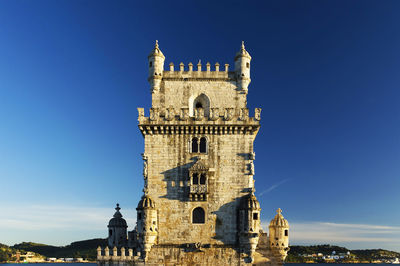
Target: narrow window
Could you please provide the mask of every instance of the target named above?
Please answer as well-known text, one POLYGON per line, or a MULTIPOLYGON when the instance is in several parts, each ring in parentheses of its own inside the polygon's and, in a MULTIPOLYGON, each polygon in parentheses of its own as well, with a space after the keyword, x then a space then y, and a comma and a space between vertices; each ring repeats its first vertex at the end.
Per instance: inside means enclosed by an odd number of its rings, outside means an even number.
POLYGON ((198 140, 197 138, 193 138, 192 141, 192 151, 193 153, 197 153, 198 151, 198 140))
POLYGON ((202 137, 200 140, 200 153, 206 153, 207 141, 205 137, 202 137))
POLYGON ((258 213, 253 213, 253 220, 258 220, 258 213))
POLYGON ((206 183, 206 178, 205 174, 201 174, 200 179, 200 183, 201 185, 205 185, 206 183))
POLYGON ((198 207, 194 209, 192 215, 192 223, 197 224, 204 224, 205 222, 205 214, 204 210, 200 207, 198 207))
POLYGON ((141 213, 138 213, 137 215, 137 219, 140 220, 141 220, 141 213))
POLYGON ((192 180, 193 185, 197 185, 199 182, 198 174, 196 173, 194 173, 193 176, 193 182, 192 180))
POLYGON ((110 228, 109 233, 110 238, 112 235, 112 230, 110 228))
POLYGON ((288 230, 285 230, 285 236, 288 236, 288 230))
POLYGON ((152 67, 152 61, 150 61, 149 66, 152 67))
POLYGON ((247 61, 246 66, 248 69, 250 66, 250 65, 247 61))

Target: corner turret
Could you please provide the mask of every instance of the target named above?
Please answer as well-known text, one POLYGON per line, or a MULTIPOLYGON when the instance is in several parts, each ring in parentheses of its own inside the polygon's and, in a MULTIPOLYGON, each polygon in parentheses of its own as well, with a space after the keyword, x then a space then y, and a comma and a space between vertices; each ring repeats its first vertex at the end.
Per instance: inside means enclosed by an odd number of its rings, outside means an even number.
POLYGON ((240 90, 244 90, 243 91, 246 95, 248 91, 248 87, 251 81, 250 76, 250 64, 251 58, 250 54, 246 51, 243 40, 242 43, 241 50, 236 54, 235 59, 235 73, 237 81, 237 85, 240 90))
POLYGON ((275 255, 275 256, 284 261, 286 257, 289 250, 289 224, 287 220, 282 216, 282 209, 278 208, 276 216, 271 221, 269 227, 269 242, 270 248, 275 255))
POLYGON ((158 225, 157 212, 154 201, 146 194, 144 194, 137 207, 137 232, 142 258, 146 260, 148 252, 152 249, 151 248, 156 242, 158 234, 158 225))
POLYGON ((261 227, 260 218, 260 212, 261 210, 260 205, 253 191, 241 199, 239 209, 239 241, 242 252, 248 255, 249 262, 253 262, 254 258, 254 253, 256 249, 258 242, 260 234, 261 227))
POLYGON ((151 53, 150 53, 148 57, 149 69, 149 73, 148 80, 151 86, 151 92, 153 93, 159 90, 163 74, 164 68, 164 63, 165 57, 159 48, 158 41, 156 40, 155 46, 151 53))
POLYGON ((127 226, 128 228, 126 221, 122 218, 122 214, 120 212, 121 207, 120 209, 118 202, 115 209, 116 211, 112 218, 109 222, 108 227, 109 231, 108 240, 108 246, 111 247, 117 247, 119 248, 126 245, 127 243, 127 226))

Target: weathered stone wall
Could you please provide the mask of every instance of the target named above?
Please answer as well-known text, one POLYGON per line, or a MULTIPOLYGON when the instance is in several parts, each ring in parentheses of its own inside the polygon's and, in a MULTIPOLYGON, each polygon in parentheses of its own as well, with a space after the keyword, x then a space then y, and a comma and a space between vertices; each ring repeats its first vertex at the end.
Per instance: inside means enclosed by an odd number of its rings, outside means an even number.
POLYGON ((186 81, 173 79, 169 80, 164 79, 161 84, 160 91, 152 93, 152 108, 166 108, 171 106, 178 109, 185 107, 189 108, 192 100, 199 95, 204 94, 210 99, 210 108, 246 108, 246 95, 237 89, 237 86, 235 81, 227 79, 227 80, 219 79, 221 80, 186 81))
POLYGON ((177 244, 197 242, 208 243, 235 244, 237 235, 237 227, 236 223, 238 199, 248 193, 246 189, 252 187, 252 174, 250 176, 249 155, 253 150, 254 135, 245 135, 241 134, 231 135, 212 135, 208 134, 172 135, 159 134, 145 136, 145 155, 148 159, 148 194, 155 201, 158 212, 159 235, 158 240, 159 244, 173 243, 177 244), (189 201, 188 195, 189 179, 188 171, 199 158, 207 163, 210 168, 208 174, 208 199, 204 201, 189 201), (190 139, 195 136, 206 136, 208 140, 208 154, 189 153, 190 139), (205 224, 192 224, 191 219, 192 210, 200 205, 206 212, 205 224))

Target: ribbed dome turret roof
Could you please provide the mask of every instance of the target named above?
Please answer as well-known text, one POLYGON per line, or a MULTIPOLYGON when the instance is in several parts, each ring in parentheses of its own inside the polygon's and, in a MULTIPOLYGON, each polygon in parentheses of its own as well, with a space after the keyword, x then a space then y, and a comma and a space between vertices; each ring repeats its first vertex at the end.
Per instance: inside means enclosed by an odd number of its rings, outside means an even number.
POLYGON ((241 199, 240 205, 240 209, 245 209, 260 210, 260 204, 257 199, 253 192, 251 193, 250 193, 241 199))
POLYGON ((249 57, 247 58, 251 59, 251 56, 250 55, 245 48, 244 43, 244 41, 242 41, 242 43, 240 51, 236 54, 235 59, 235 60, 240 57, 249 57))
POLYGON ((148 57, 156 56, 160 56, 164 58, 165 58, 165 57, 160 49, 159 48, 158 41, 157 39, 155 45, 154 49, 151 52, 148 57))
POLYGON ((112 219, 109 222, 108 227, 123 227, 127 228, 128 227, 125 219, 122 218, 122 214, 118 211, 122 208, 120 208, 118 202, 115 209, 116 210, 115 214, 114 214, 112 219))
POLYGON ((289 223, 288 222, 283 216, 281 213, 282 213, 282 210, 279 208, 278 208, 276 216, 271 221, 269 226, 272 227, 289 227, 289 223))
POLYGON ((137 209, 154 208, 155 208, 155 204, 153 200, 147 195, 143 195, 141 199, 138 204, 137 209))

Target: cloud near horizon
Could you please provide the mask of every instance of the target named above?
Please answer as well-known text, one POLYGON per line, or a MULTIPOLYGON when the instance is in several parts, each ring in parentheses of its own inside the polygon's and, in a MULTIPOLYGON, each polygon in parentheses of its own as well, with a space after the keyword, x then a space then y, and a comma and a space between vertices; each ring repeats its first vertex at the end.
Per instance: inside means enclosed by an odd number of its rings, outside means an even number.
MULTIPOLYGON (((290 243, 293 245, 305 245, 328 244, 343 246, 350 249, 374 249, 381 248, 396 251, 400 251, 400 227, 396 226, 361 224, 351 224, 327 222, 292 222, 290 225, 290 243)), ((268 228, 268 223, 263 223, 263 228, 268 228)))

